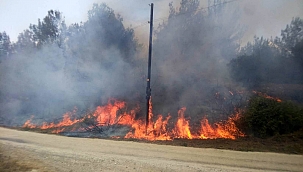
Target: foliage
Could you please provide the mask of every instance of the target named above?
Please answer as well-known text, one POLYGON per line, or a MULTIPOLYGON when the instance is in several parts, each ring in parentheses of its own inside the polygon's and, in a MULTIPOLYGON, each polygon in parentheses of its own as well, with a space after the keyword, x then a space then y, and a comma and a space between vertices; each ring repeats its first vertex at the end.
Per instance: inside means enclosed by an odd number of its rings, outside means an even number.
POLYGON ((228 78, 226 70, 226 64, 231 58, 235 56, 239 48, 238 40, 242 37, 241 29, 238 24, 239 15, 228 6, 220 1, 212 1, 216 4, 209 4, 210 8, 206 11, 200 9, 200 0, 182 0, 179 6, 175 7, 173 3, 169 3, 169 17, 167 21, 160 24, 155 32, 155 36, 153 56, 155 59, 152 64, 154 73, 152 78, 156 78, 153 94, 158 95, 153 99, 156 104, 155 109, 165 103, 166 108, 170 105, 174 106, 181 102, 180 104, 188 106, 190 105, 201 105, 211 95, 207 95, 218 82, 224 82, 224 79, 228 78))
POLYGON ((24 30, 24 32, 19 34, 18 39, 16 43, 16 48, 19 53, 23 52, 29 52, 36 51, 31 49, 36 48, 42 48, 45 44, 56 43, 60 47, 62 43, 63 45, 63 40, 59 37, 63 36, 66 29, 66 25, 64 19, 60 11, 49 10, 47 16, 43 18, 43 20, 38 19, 38 24, 30 24, 29 29, 24 30))
POLYGON ((11 44, 9 36, 5 33, 7 32, 3 32, 1 33, 0 31, 0 61, 3 58, 8 57, 12 52, 12 44, 11 44))
POLYGON ((88 20, 83 23, 76 23, 66 26, 62 13, 58 11, 49 10, 43 19, 38 19, 37 24, 32 24, 20 34, 16 43, 10 44, 8 37, 5 33, 1 33, 0 48, 1 57, 0 72, 0 115, 10 119, 17 115, 39 115, 44 116, 57 115, 61 115, 76 106, 81 110, 88 108, 103 101, 107 101, 108 97, 125 98, 132 98, 136 96, 135 92, 138 92, 135 85, 141 80, 141 60, 137 58, 137 54, 140 47, 135 38, 133 29, 124 27, 122 17, 114 13, 114 11, 105 4, 95 4, 92 9, 88 12, 88 20), (3 60, 2 55, 10 57, 3 60), (7 53, 8 50, 13 53, 7 53))
POLYGON ((286 28, 285 29, 281 31, 281 37, 282 35, 281 41, 283 45, 284 45, 286 49, 291 49, 295 47, 298 43, 302 42, 303 38, 303 21, 301 18, 297 17, 295 18, 293 18, 290 24, 286 26, 286 28))
POLYGON ((88 43, 95 43, 94 47, 102 47, 105 49, 111 48, 113 47, 118 49, 123 56, 126 61, 130 62, 134 60, 133 58, 138 47, 137 42, 134 37, 134 30, 130 28, 125 28, 122 22, 123 18, 119 15, 115 15, 114 11, 105 4, 97 5, 99 4, 94 4, 92 9, 88 13, 88 21, 84 25, 85 30, 90 42, 88 43))
POLYGON ((267 39, 256 37, 253 43, 249 43, 244 47, 241 50, 237 58, 232 59, 228 65, 230 69, 230 73, 233 79, 246 85, 251 87, 255 87, 263 82, 272 83, 276 83, 283 84, 281 83, 294 84, 303 84, 303 56, 302 52, 303 46, 303 20, 299 18, 294 18, 291 22, 291 24, 286 26, 286 29, 282 30, 281 34, 281 38, 267 39))
POLYGON ((66 28, 65 22, 63 18, 61 13, 59 11, 55 11, 51 10, 47 12, 49 13, 48 14, 41 22, 39 18, 38 21, 38 25, 35 25, 31 24, 29 28, 30 28, 30 30, 33 34, 33 40, 35 43, 37 47, 41 47, 43 44, 53 42, 58 39, 60 35, 66 28))
POLYGON ((303 128, 303 108, 291 102, 279 102, 273 99, 266 98, 261 96, 255 96, 250 99, 249 104, 247 109, 240 120, 239 125, 245 132, 254 136, 264 138, 280 134, 280 135, 292 133, 297 131, 303 128))
MULTIPOLYGON (((79 69, 87 63, 87 61, 94 61, 98 64, 100 68, 104 68, 111 69, 117 62, 121 60, 130 64, 135 64, 136 56, 139 46, 135 38, 133 29, 125 28, 122 22, 123 18, 119 15, 115 15, 114 11, 105 4, 97 5, 99 4, 94 4, 92 9, 88 13, 88 21, 84 23, 77 24, 72 24, 68 29, 66 34, 67 36, 66 47, 67 45, 67 50, 73 58, 68 60, 78 61, 79 67, 76 68, 77 72, 81 72, 79 69)), ((86 75, 82 72, 83 73, 78 75, 86 75)))

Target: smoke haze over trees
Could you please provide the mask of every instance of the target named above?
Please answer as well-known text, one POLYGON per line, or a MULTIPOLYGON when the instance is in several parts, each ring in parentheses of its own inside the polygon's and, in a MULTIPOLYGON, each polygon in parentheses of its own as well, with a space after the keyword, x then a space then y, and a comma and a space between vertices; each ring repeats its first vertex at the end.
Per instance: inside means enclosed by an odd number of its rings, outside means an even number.
MULTIPOLYGON (((0 115, 6 119, 8 124, 13 124, 14 119, 21 118, 21 124, 32 115, 51 120, 60 117, 66 112, 77 108, 80 115, 88 110, 105 103, 111 98, 126 100, 143 108, 145 103, 146 71, 147 62, 144 47, 138 42, 133 28, 126 28, 123 24, 123 16, 117 14, 108 6, 104 4, 95 4, 88 13, 88 21, 66 25, 61 12, 50 10, 45 18, 39 19, 37 24, 30 24, 29 28, 20 33, 17 43, 11 43, 8 35, 4 32, 0 33, 0 115)), ((240 50, 240 40, 245 30, 239 21, 240 14, 234 6, 219 0, 211 1, 210 8, 201 10, 199 0, 182 0, 180 4, 169 3, 168 8, 169 12, 168 19, 155 28, 152 73, 152 94, 155 113, 175 113, 182 105, 187 107, 190 115, 201 115, 225 116, 231 114, 236 106, 245 100, 242 95, 237 94, 237 90, 245 90, 263 82, 276 83, 290 83, 303 84, 302 71, 303 67, 302 58, 302 20, 295 17, 282 33, 281 38, 269 39, 256 37, 255 42, 249 44, 240 50)))
POLYGON ((1 69, 1 116, 11 120, 22 116, 26 117, 33 115, 48 119, 52 119, 60 117, 64 112, 72 110, 76 106, 80 111, 95 107, 98 104, 106 102, 108 98, 132 98, 136 96, 136 88, 141 74, 137 64, 137 52, 140 47, 134 37, 134 31, 129 28, 125 28, 122 23, 122 17, 115 15, 113 10, 104 4, 99 5, 95 4, 92 9, 88 12, 89 18, 87 22, 78 24, 78 22, 69 26, 65 25, 64 18, 59 11, 50 10, 47 16, 42 20, 39 19, 37 25, 31 23, 30 27, 20 34, 16 43, 10 44, 8 36, 3 32, 1 35, 1 69))
MULTIPOLYGON (((240 52, 237 58, 232 59, 229 64, 231 75, 234 80, 242 83, 246 86, 253 89, 257 89, 260 85, 268 83, 278 84, 302 84, 303 82, 303 55, 302 51, 303 47, 303 20, 299 18, 293 18, 290 23, 281 32, 281 37, 271 38, 269 39, 261 37, 256 37, 253 43, 248 43, 240 52)), ((303 102, 303 94, 299 89, 298 92, 293 94, 294 99, 299 102, 303 102)), ((302 88, 302 85, 297 86, 302 88)))
MULTIPOLYGON (((208 103, 217 91, 226 91, 224 83, 229 81, 226 66, 227 62, 235 56, 240 46, 238 42, 241 37, 242 28, 238 24, 239 14, 227 4, 222 4, 224 1, 214 1, 214 3, 208 5, 213 6, 206 11, 199 9, 199 1, 196 0, 190 1, 185 0, 180 3, 180 7, 175 8, 173 3, 169 3, 169 16, 168 20, 160 25, 156 32, 156 39, 154 45, 154 62, 153 66, 157 73, 154 73, 155 82, 154 90, 155 98, 153 99, 155 104, 158 99, 160 103, 155 105, 155 108, 160 107, 165 111, 165 108, 172 109, 177 109, 183 106, 189 106, 193 107, 202 106, 208 107, 213 106, 208 103), (218 88, 219 84, 222 88, 218 88)), ((192 113, 214 113, 208 108, 199 108, 199 112, 192 113)), ((215 107, 217 110, 219 107, 215 107)))

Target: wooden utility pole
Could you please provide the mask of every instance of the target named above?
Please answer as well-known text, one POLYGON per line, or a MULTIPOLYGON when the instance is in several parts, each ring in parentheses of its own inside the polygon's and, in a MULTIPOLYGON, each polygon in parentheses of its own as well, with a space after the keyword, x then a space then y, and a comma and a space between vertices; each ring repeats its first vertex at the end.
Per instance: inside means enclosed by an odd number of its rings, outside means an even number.
POLYGON ((150 85, 151 77, 151 67, 152 49, 152 42, 153 24, 153 3, 151 3, 150 6, 151 6, 150 21, 149 20, 150 26, 149 44, 148 68, 147 82, 146 93, 147 104, 146 113, 146 135, 148 134, 147 131, 149 123, 149 110, 151 95, 151 89, 150 85))

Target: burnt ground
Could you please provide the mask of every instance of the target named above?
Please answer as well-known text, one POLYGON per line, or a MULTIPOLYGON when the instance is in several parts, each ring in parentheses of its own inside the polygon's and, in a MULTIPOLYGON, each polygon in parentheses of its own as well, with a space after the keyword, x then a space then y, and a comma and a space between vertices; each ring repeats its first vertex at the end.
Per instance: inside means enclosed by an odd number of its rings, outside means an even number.
MULTIPOLYGON (((131 139, 117 139, 120 140, 128 140, 141 142, 145 142, 163 145, 183 146, 185 147, 208 148, 222 149, 240 151, 264 152, 271 152, 291 154, 303 154, 303 132, 297 133, 288 135, 280 136, 276 136, 271 138, 265 139, 256 138, 252 137, 247 137, 239 138, 235 140, 225 139, 204 139, 206 140, 196 139, 191 140, 185 139, 175 139, 171 141, 150 141, 131 139)), ((117 140, 116 138, 112 140, 117 140)))

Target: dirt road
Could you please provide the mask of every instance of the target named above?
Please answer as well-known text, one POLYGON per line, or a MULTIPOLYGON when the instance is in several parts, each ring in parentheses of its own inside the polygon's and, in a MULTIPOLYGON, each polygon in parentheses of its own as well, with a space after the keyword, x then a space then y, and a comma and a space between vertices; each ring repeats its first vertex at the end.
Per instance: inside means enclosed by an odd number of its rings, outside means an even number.
POLYGON ((13 157, 18 158, 24 163, 36 164, 34 171, 76 171, 144 171, 303 171, 303 155, 292 155, 272 153, 246 152, 242 152, 223 150, 181 147, 122 141, 115 141, 99 139, 75 138, 29 132, 25 131, 17 131, 0 127, 0 143, 3 149, 13 157))

